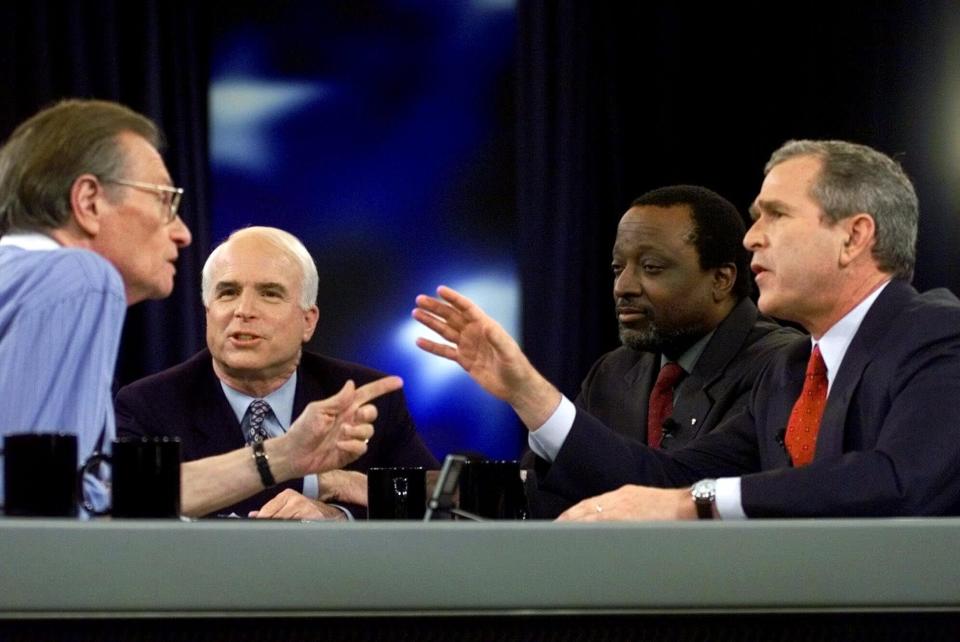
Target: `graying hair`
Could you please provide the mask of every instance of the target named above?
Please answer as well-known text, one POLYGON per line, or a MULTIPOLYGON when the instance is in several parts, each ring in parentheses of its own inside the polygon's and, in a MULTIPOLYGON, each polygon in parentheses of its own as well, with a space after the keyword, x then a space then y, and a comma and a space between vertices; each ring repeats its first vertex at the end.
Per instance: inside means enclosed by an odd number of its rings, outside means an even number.
POLYGON ((121 133, 130 132, 142 137, 159 150, 162 142, 158 128, 152 121, 122 105, 108 101, 71 99, 59 102, 39 112, 17 127, 0 151, 0 236, 12 230, 41 232, 60 228, 67 224, 72 215, 71 190, 77 177, 89 173, 104 181, 118 177, 128 161, 118 138, 121 133))
POLYGON ((273 245, 283 253, 295 261, 301 267, 301 294, 300 305, 303 310, 307 310, 316 304, 319 278, 315 263, 306 248, 295 236, 278 228, 262 226, 252 226, 235 231, 211 252, 202 269, 201 290, 204 305, 209 306, 213 296, 213 266, 227 244, 232 240, 240 236, 257 235, 273 245))
POLYGON ((830 221, 834 223, 857 213, 867 213, 873 217, 876 228, 876 242, 871 253, 880 270, 907 281, 912 279, 915 262, 918 219, 918 201, 913 185, 899 164, 888 156, 867 146, 838 140, 790 140, 774 152, 765 167, 765 175, 775 166, 789 159, 804 156, 814 156, 823 162, 810 194, 819 204, 830 221))

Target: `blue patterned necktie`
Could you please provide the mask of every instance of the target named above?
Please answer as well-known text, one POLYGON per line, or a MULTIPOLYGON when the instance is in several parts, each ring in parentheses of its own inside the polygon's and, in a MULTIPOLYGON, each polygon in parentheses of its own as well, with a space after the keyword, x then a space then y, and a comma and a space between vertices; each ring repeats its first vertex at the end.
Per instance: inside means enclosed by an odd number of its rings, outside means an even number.
POLYGON ((255 399, 250 404, 248 408, 249 421, 247 435, 247 443, 252 444, 261 442, 268 437, 263 424, 266 415, 271 409, 270 405, 265 401, 261 399, 255 399))

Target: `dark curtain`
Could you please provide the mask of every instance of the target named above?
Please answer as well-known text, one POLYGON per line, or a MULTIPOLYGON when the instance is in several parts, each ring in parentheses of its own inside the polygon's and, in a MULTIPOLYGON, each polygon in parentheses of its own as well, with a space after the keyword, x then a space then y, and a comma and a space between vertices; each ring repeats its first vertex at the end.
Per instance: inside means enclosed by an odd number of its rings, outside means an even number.
MULTIPOLYGON (((671 183, 699 183, 719 191, 745 211, 762 181, 762 166, 771 151, 789 137, 843 138, 867 143, 898 156, 917 185, 922 211, 916 283, 921 289, 944 285, 960 292, 960 267, 953 258, 960 241, 960 219, 957 215, 957 171, 940 161, 955 156, 943 124, 955 119, 942 95, 954 76, 960 30, 955 5, 948 0, 918 3, 871 0, 849 3, 809 3, 770 10, 768 3, 694 4, 518 0, 517 174, 524 345, 533 362, 566 393, 573 394, 593 359, 617 344, 608 264, 617 221, 632 198, 649 189, 671 183)), ((168 137, 166 159, 175 181, 188 191, 182 212, 195 240, 181 255, 174 294, 166 301, 139 304, 129 310, 117 378, 123 383, 180 361, 203 345, 203 315, 198 293, 199 271, 209 246, 207 162, 207 68, 214 9, 183 1, 40 0, 0 5, 0 138, 40 107, 64 96, 116 99, 158 121, 168 137)))
POLYGON ((957 72, 945 67, 944 52, 960 40, 955 4, 944 1, 924 3, 869 1, 846 3, 804 3, 771 9, 769 3, 697 3, 693 4, 518 0, 518 212, 525 349, 535 365, 567 394, 575 393, 593 360, 617 344, 609 263, 617 222, 633 198, 654 187, 678 183, 698 183, 720 192, 745 212, 762 182, 762 167, 773 150, 789 138, 840 138, 865 143, 898 157, 916 184, 921 203, 921 222, 916 283, 920 289, 946 285, 960 293, 960 278, 954 258, 960 235, 955 166, 948 184, 935 159, 949 155, 943 125, 943 87, 957 72))
POLYGON ((100 0, 78 1, 35 0, 0 4, 0 75, 4 89, 0 103, 0 136, 4 140, 19 123, 44 106, 67 96, 116 100, 154 119, 165 133, 167 146, 164 156, 175 183, 186 189, 181 215, 193 233, 193 244, 181 253, 173 296, 164 301, 140 303, 128 310, 116 379, 123 384, 183 360, 203 345, 203 311, 199 295, 199 274, 209 243, 207 179, 207 93, 208 25, 203 13, 189 2, 154 0, 100 0))

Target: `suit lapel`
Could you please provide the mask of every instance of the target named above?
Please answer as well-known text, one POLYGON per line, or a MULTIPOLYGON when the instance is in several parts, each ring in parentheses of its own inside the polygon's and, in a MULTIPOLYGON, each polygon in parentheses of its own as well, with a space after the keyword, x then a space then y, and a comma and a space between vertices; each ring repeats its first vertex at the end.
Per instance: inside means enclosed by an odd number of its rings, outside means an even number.
POLYGON ((865 369, 875 357, 877 346, 882 344, 882 340, 892 321, 901 311, 915 292, 908 283, 895 279, 888 284, 867 313, 848 347, 832 385, 821 421, 814 460, 836 457, 843 453, 844 428, 851 401, 860 383, 865 369))
POLYGON ((714 403, 712 387, 722 376, 728 364, 741 350, 758 317, 758 310, 750 299, 742 299, 721 323, 700 356, 686 382, 681 382, 682 393, 674 410, 674 418, 684 429, 690 431, 690 439, 696 438, 702 429, 706 417, 714 403))
POLYGON ((627 427, 635 427, 634 438, 646 444, 647 424, 647 413, 649 398, 656 375, 659 370, 659 354, 644 352, 634 365, 623 374, 624 388, 633 392, 625 398, 625 409, 626 416, 623 425, 627 427))
POLYGON ((325 372, 324 368, 318 365, 316 356, 304 351, 301 355, 301 361, 297 370, 297 379, 291 423, 297 419, 309 403, 326 398, 335 394, 338 390, 333 390, 329 383, 322 380, 319 375, 325 372))
POLYGON ((798 341, 795 345, 790 347, 785 368, 781 373, 777 386, 772 392, 767 405, 768 420, 764 423, 775 430, 772 436, 777 445, 776 451, 782 452, 784 466, 790 461, 784 445, 787 427, 791 413, 802 391, 806 371, 806 367, 810 357, 812 345, 809 337, 804 337, 804 341, 798 341))
POLYGON ((244 446, 245 442, 240 425, 224 393, 219 380, 214 373, 209 352, 204 351, 205 360, 201 365, 202 370, 199 389, 196 393, 193 411, 192 431, 194 440, 205 452, 216 453, 228 452, 244 446))

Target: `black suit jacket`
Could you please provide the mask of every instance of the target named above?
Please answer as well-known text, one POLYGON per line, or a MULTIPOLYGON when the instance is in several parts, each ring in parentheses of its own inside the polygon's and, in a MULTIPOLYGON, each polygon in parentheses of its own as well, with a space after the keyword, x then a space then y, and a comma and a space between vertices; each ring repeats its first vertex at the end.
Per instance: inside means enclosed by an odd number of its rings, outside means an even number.
MULTIPOLYGON (((760 315, 754 303, 744 298, 731 311, 717 328, 695 364, 692 372, 681 380, 675 390, 672 429, 666 432, 661 447, 666 450, 677 450, 699 436, 710 432, 734 411, 746 406, 756 378, 773 354, 801 335, 798 331, 782 327, 760 315)), ((621 347, 600 358, 590 370, 574 403, 623 436, 646 443, 647 412, 650 393, 660 368, 661 354, 621 347)))
MULTIPOLYGON (((175 436, 181 439, 183 460, 190 461, 224 453, 246 446, 241 428, 214 372, 210 352, 204 349, 185 362, 122 388, 115 398, 118 436, 175 436)), ((439 464, 417 435, 402 390, 375 399, 379 418, 374 422, 375 433, 368 445, 368 451, 346 469, 362 471, 375 466, 421 466, 438 469, 439 464)), ((370 368, 304 351, 300 362, 293 409, 293 419, 297 418, 308 403, 334 395, 350 378, 359 386, 385 375, 370 368)), ((302 490, 302 480, 293 480, 262 492, 242 502, 216 512, 222 514, 234 512, 244 517, 250 510, 256 510, 285 487, 302 490)))
MULTIPOLYGON (((666 431, 661 446, 666 451, 678 450, 693 440, 714 430, 722 421, 747 405, 755 381, 764 367, 775 353, 802 335, 798 331, 782 327, 760 315, 754 303, 746 297, 737 304, 715 330, 689 375, 677 386, 670 430, 666 431)), ((649 396, 660 368, 661 354, 621 347, 602 356, 590 370, 575 401, 576 405, 616 433, 645 444, 649 396)), ((545 487, 535 488, 532 483, 527 486, 532 514, 536 517, 554 517, 571 504, 571 500, 551 494, 545 487)), ((537 464, 538 475, 545 473, 544 461, 537 464)))
POLYGON ((943 289, 920 295, 906 282, 893 280, 878 297, 850 344, 833 383, 821 423, 814 461, 804 468, 792 468, 783 445, 783 435, 792 407, 800 392, 810 349, 809 338, 800 338, 774 356, 760 376, 747 407, 707 435, 674 453, 653 450, 616 434, 587 413, 579 412, 572 430, 542 484, 574 501, 631 483, 677 488, 707 477, 741 476, 742 508, 750 517, 948 515, 960 513, 960 301, 943 289))

